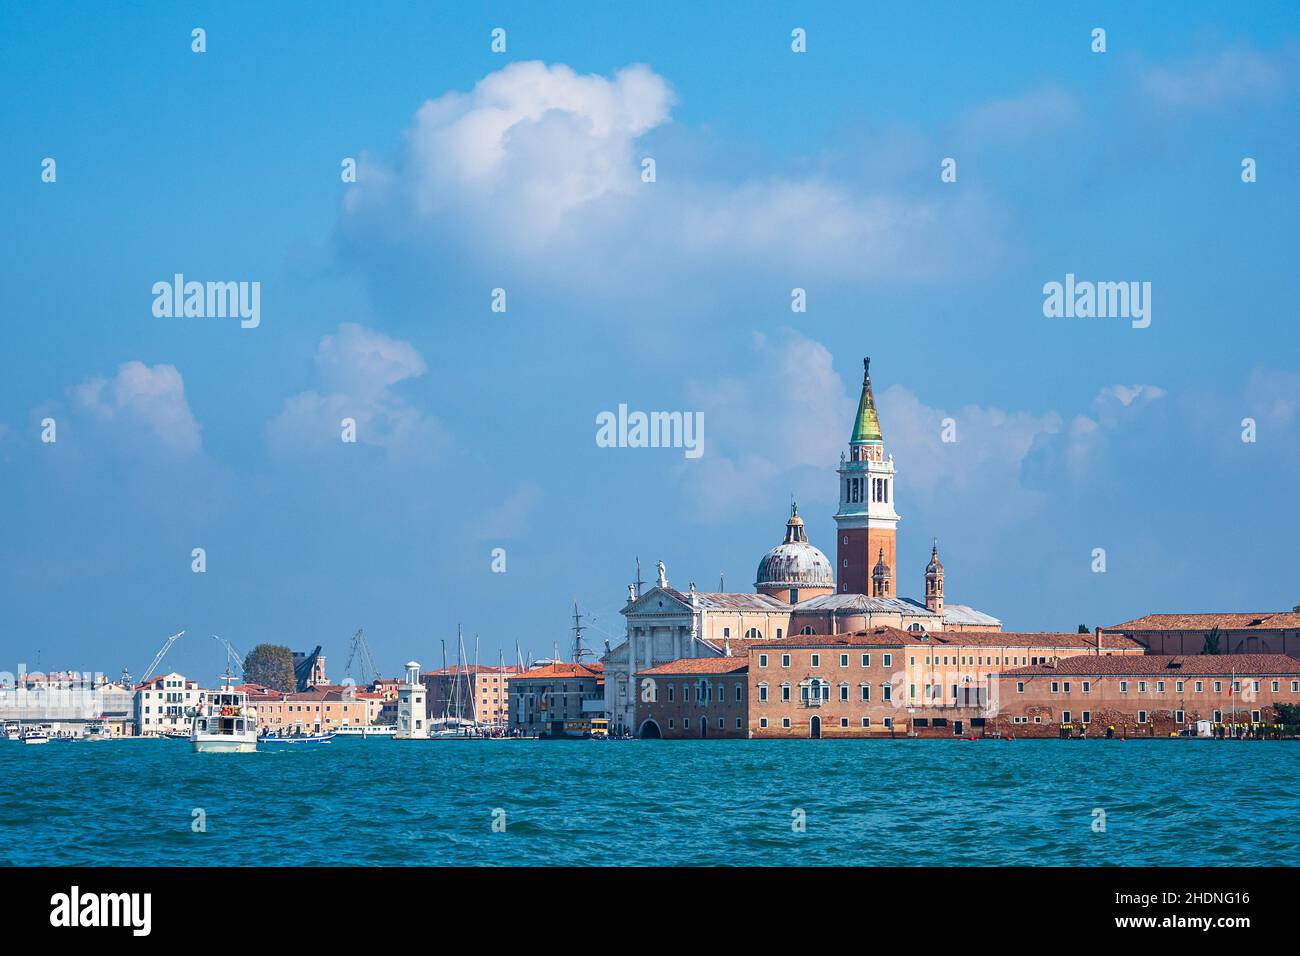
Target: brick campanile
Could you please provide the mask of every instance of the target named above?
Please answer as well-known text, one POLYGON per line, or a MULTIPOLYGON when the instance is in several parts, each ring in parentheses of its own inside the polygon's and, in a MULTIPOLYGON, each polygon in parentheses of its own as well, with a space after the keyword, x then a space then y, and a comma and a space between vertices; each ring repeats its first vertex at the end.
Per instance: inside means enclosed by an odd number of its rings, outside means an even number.
POLYGON ((842 453, 839 469, 840 487, 839 507, 835 519, 837 526, 837 592, 873 595, 873 571, 881 560, 891 571, 884 583, 885 597, 896 597, 896 528, 900 517, 894 509, 894 467, 892 456, 886 456, 876 411, 869 372, 869 358, 865 358, 862 391, 847 457, 842 453))

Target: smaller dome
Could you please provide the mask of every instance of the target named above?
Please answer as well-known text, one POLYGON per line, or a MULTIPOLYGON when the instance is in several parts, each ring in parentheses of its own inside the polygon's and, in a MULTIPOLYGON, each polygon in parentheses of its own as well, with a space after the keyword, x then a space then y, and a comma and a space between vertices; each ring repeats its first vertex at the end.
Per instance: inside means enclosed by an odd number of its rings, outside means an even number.
POLYGON ((891 571, 889 565, 885 563, 883 556, 883 548, 880 548, 878 561, 873 570, 873 578, 882 578, 887 579, 891 577, 891 571))

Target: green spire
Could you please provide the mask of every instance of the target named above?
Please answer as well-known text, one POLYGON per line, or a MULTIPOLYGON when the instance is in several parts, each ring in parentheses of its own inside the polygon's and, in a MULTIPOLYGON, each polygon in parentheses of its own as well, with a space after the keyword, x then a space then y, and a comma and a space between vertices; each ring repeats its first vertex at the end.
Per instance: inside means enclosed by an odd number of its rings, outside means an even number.
POLYGON ((850 444, 858 444, 872 442, 882 442, 883 438, 876 413, 869 372, 869 357, 864 359, 864 378, 861 395, 850 444))

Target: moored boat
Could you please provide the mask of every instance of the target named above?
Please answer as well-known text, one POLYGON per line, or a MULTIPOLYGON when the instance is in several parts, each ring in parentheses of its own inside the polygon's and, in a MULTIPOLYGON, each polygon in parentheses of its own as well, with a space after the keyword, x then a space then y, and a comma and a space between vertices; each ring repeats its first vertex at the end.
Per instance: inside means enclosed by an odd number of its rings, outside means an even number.
POLYGON ((257 737, 257 743, 294 745, 307 744, 327 744, 335 737, 334 731, 320 734, 300 735, 281 735, 275 734, 261 735, 257 737))
POLYGON ((3 722, 2 736, 0 739, 18 741, 22 739, 22 732, 21 721, 10 719, 3 722))
POLYGON ((46 732, 43 728, 33 727, 25 731, 22 736, 23 743, 28 745, 43 744, 48 743, 49 738, 46 732))
POLYGON ((333 728, 332 733, 338 736, 367 738, 372 737, 386 737, 390 738, 396 735, 397 731, 396 725, 346 725, 333 728))

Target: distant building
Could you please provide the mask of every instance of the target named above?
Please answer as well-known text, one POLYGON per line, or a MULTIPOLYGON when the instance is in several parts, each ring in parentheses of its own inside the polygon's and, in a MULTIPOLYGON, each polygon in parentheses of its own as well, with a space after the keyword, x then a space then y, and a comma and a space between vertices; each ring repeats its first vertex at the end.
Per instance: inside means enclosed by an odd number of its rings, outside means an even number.
POLYGON ((476 665, 462 665, 443 668, 421 674, 421 680, 427 691, 428 717, 432 720, 451 718, 476 720, 480 723, 502 725, 507 722, 509 709, 508 686, 510 677, 519 672, 517 668, 476 665))
POLYGON ((995 730, 1020 736, 1105 735, 1109 728, 1122 735, 1162 736, 1189 730, 1200 720, 1216 725, 1268 724, 1276 721, 1275 703, 1300 704, 1300 660, 1281 654, 1073 657, 1051 663, 1007 670, 1000 677, 995 730))
POLYGON ((427 692, 420 678, 419 662, 411 661, 406 664, 405 681, 397 687, 397 739, 427 739, 429 724, 426 701, 427 692))
POLYGON ((189 680, 176 671, 158 676, 135 686, 135 722, 138 734, 144 736, 162 733, 191 733, 193 712, 201 706, 205 692, 199 688, 197 682, 189 680))
POLYGON ((325 657, 322 653, 319 644, 312 652, 292 651, 292 662, 298 691, 302 691, 328 683, 325 670, 325 657))
POLYGON ((1103 634, 1123 636, 1141 643, 1151 655, 1198 655, 1207 652, 1207 642, 1217 639, 1217 654, 1284 654, 1300 659, 1300 611, 1232 613, 1152 614, 1103 629, 1103 634))
POLYGON ((744 654, 755 643, 809 634, 826 635, 850 634, 882 626, 929 633, 968 631, 983 633, 1001 630, 1000 620, 964 604, 948 602, 945 595, 945 572, 935 540, 925 571, 923 599, 900 597, 895 538, 900 517, 895 508, 896 473, 892 455, 887 453, 875 406, 868 361, 864 360, 864 380, 847 450, 840 458, 835 563, 809 541, 804 522, 793 503, 782 541, 762 555, 751 592, 698 591, 692 583, 685 592, 669 586, 665 567, 660 561, 656 585, 643 591, 639 582, 629 586, 628 600, 621 612, 626 620, 626 640, 602 657, 606 669, 605 702, 613 733, 637 731, 634 675, 683 658, 719 658, 744 654))
POLYGON ((637 673, 636 717, 639 737, 647 738, 681 739, 686 738, 743 738, 749 736, 748 717, 748 657, 726 657, 722 658, 684 658, 637 673))
POLYGON ((371 701, 360 692, 351 687, 323 686, 288 694, 262 687, 245 685, 240 688, 248 693, 248 702, 257 709, 257 725, 262 732, 297 733, 307 734, 328 732, 342 726, 364 726, 370 724, 371 701))
POLYGON ((602 664, 567 663, 557 662, 512 675, 509 681, 510 699, 509 729, 530 736, 562 730, 566 721, 578 722, 604 716, 604 677, 602 664))
POLYGON ((11 683, 0 683, 0 719, 32 723, 49 723, 54 730, 79 736, 87 721, 102 719, 114 736, 128 736, 134 733, 135 705, 135 690, 108 680, 104 675, 87 672, 63 672, 41 673, 21 671, 11 683))

